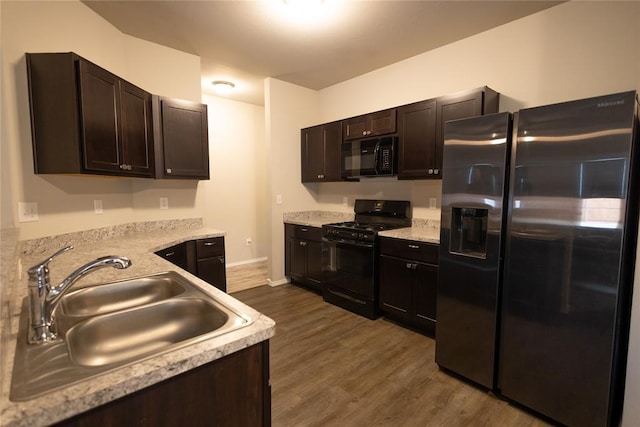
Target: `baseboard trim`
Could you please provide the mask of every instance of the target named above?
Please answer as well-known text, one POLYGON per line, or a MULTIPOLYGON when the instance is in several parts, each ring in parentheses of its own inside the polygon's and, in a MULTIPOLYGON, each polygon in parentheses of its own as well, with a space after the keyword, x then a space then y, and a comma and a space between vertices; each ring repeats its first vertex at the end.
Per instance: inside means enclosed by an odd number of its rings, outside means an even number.
POLYGON ((260 257, 262 258, 257 258, 230 263, 226 264, 226 267, 232 267, 249 264, 260 262, 269 260, 268 259, 268 257, 260 257))
POLYGON ((285 277, 284 279, 273 281, 275 280, 267 279, 269 286, 274 287, 282 285, 289 283, 289 280, 285 277))

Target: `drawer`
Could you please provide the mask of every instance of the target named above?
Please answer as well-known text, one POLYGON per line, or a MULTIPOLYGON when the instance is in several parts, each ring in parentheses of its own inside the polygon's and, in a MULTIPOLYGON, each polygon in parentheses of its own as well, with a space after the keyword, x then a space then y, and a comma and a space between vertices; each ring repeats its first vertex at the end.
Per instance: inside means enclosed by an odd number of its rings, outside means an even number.
POLYGON ((400 239, 385 237, 380 237, 380 253, 387 255, 435 265, 438 265, 439 245, 435 244, 417 241, 400 239))
POLYGON ((321 242, 322 236, 322 229, 318 227, 305 226, 299 225, 293 225, 292 230, 292 236, 299 239, 306 240, 321 242))
POLYGON ((187 260, 186 243, 182 243, 163 249, 154 253, 157 255, 178 266, 183 269, 187 269, 187 260))
POLYGON ((225 251, 224 250, 224 237, 216 237, 214 238, 204 239, 200 239, 196 241, 196 255, 197 259, 219 256, 223 256, 225 251))

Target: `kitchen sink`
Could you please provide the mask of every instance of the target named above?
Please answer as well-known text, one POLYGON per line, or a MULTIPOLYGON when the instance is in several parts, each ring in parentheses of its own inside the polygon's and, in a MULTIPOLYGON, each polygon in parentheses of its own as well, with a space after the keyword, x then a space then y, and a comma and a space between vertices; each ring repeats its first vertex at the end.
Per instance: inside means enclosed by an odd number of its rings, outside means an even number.
POLYGON ((176 272, 168 272, 117 282, 83 287, 71 292, 63 298, 55 316, 59 340, 41 345, 27 345, 27 334, 29 319, 28 298, 24 298, 16 347, 10 401, 25 401, 49 392, 143 360, 227 333, 252 324, 250 317, 229 307, 176 272))

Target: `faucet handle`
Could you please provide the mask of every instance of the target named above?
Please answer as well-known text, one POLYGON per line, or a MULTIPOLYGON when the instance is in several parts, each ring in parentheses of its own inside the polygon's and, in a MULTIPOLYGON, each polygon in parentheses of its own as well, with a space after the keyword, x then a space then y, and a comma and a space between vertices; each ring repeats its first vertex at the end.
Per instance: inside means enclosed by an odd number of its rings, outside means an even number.
POLYGON ((64 247, 56 252, 52 255, 43 261, 29 268, 28 272, 29 276, 36 277, 49 273, 47 267, 50 262, 57 257, 65 252, 69 251, 69 250, 73 249, 73 244, 68 246, 64 247))

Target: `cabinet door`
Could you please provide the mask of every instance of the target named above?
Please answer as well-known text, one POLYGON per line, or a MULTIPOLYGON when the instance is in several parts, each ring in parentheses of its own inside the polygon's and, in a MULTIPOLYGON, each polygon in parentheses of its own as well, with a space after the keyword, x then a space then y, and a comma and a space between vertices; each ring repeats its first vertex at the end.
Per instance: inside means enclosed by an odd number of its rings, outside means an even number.
POLYGON ((122 129, 122 148, 124 169, 133 174, 152 177, 154 170, 154 157, 151 114, 151 94, 125 81, 120 80, 120 121, 122 129))
POLYGON ((161 139, 162 143, 157 145, 161 150, 164 160, 162 164, 162 169, 158 172, 157 177, 166 178, 178 178, 209 179, 209 161, 208 138, 207 105, 182 100, 163 98, 161 102, 161 114, 162 128, 161 139))
POLYGON ((290 256, 290 274, 292 278, 298 279, 302 279, 306 276, 307 270, 306 263, 307 265, 307 252, 306 247, 308 242, 307 241, 294 238, 290 239, 290 247, 291 251, 290 256))
POLYGON ((221 256, 217 257, 201 259, 198 259, 197 264, 197 276, 219 289, 226 292, 225 258, 221 256))
POLYGON ((84 168, 88 171, 122 172, 121 166, 123 162, 121 158, 120 145, 121 136, 118 127, 117 111, 120 107, 118 94, 119 90, 118 77, 99 67, 87 61, 81 59, 79 63, 80 85, 83 160, 84 168))
POLYGON ((396 110, 395 108, 372 113, 369 116, 370 125, 369 123, 369 136, 374 136, 387 134, 396 132, 396 110))
POLYGON ((433 265, 419 263, 415 263, 414 275, 415 291, 414 297, 415 305, 415 315, 414 320, 418 326, 430 329, 435 328, 436 320, 437 285, 438 279, 438 267, 433 265))
POLYGON ((343 140, 359 139, 367 136, 367 132, 369 131, 369 124, 368 115, 362 115, 344 120, 342 124, 343 130, 343 140))
POLYGON ((301 130, 301 164, 302 182, 316 182, 341 181, 341 155, 342 129, 341 122, 334 122, 326 124, 320 125, 301 130))
POLYGON ((387 313, 400 320, 406 322, 410 321, 411 315, 412 285, 412 264, 408 261, 392 257, 381 255, 379 258, 379 307, 383 312, 387 313))
POLYGON ((435 166, 438 165, 436 143, 436 100, 427 100, 398 108, 398 128, 399 144, 398 179, 423 178, 440 177, 441 171, 435 166))
POLYGON ((302 182, 316 182, 325 180, 325 150, 324 127, 322 125, 302 130, 301 141, 301 164, 302 182))

